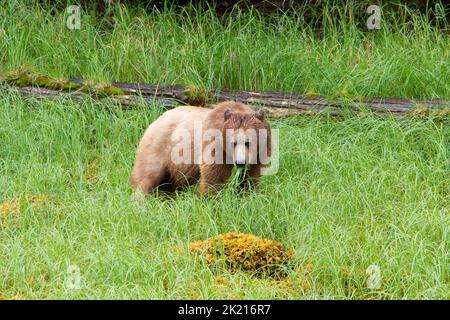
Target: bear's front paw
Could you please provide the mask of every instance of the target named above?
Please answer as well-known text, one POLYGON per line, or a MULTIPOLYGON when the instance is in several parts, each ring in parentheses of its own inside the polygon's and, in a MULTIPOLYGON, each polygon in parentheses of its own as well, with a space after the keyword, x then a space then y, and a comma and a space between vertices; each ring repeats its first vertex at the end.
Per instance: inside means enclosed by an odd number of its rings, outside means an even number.
POLYGON ((136 205, 143 205, 145 202, 146 196, 141 190, 137 190, 133 192, 131 196, 131 201, 136 205))

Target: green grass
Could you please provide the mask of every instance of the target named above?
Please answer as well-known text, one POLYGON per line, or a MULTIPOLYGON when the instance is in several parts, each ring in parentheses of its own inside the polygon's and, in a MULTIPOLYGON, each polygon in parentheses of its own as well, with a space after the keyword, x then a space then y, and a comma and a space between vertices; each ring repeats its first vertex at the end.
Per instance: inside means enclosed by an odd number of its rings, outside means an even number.
MULTIPOLYGON (((326 117, 294 117, 271 121, 272 128, 280 130, 280 170, 276 175, 263 177, 260 190, 240 195, 227 190, 214 199, 197 199, 194 186, 172 198, 151 196, 143 205, 136 205, 130 200, 131 190, 128 182, 137 144, 147 126, 164 110, 157 105, 124 111, 117 105, 86 100, 79 103, 63 99, 42 100, 24 99, 0 87, 0 298, 180 298, 379 299, 449 299, 449 164, 450 127, 446 121, 380 119, 370 115, 333 120, 326 117), (231 274, 222 266, 212 268, 188 252, 187 244, 231 231, 243 232, 280 241, 295 252, 286 280, 259 279, 246 274, 231 274), (377 290, 367 288, 365 270, 374 263, 381 269, 382 286, 377 290), (81 288, 69 289, 71 265, 80 268, 81 288)), ((221 20, 210 11, 145 13, 141 10, 121 9, 116 11, 110 28, 100 26, 96 18, 83 13, 81 30, 67 30, 65 13, 17 0, 10 0, 0 9, 0 76, 23 69, 59 78, 80 77, 106 84, 112 80, 185 85, 192 88, 230 88, 295 92, 335 97, 382 96, 449 99, 450 40, 431 20, 408 11, 403 17, 383 13, 382 30, 371 32, 357 26, 345 12, 329 7, 324 11, 323 38, 316 35, 300 18, 280 15, 275 19, 264 18, 253 10, 237 19, 221 20)))
MULTIPOLYGON (((222 20, 210 11, 189 11, 178 13, 172 10, 150 14, 141 10, 119 9, 110 20, 111 27, 99 27, 95 17, 82 13, 81 30, 69 30, 66 26, 67 14, 61 9, 50 11, 29 2, 10 0, 0 9, 0 73, 15 71, 23 67, 56 77, 79 77, 100 81, 119 81, 176 84, 208 88, 228 88, 261 90, 273 90, 334 96, 380 96, 430 98, 449 98, 450 86, 448 79, 450 46, 448 34, 439 31, 433 21, 406 10, 402 17, 383 12, 382 30, 371 31, 356 26, 352 16, 342 10, 331 7, 324 10, 324 24, 317 27, 322 28, 323 37, 318 36, 303 22, 301 12, 295 18, 280 14, 276 19, 266 19, 253 10, 237 19, 222 20)), ((442 12, 438 17, 445 22, 442 12)))
POLYGON ((264 177, 259 191, 241 196, 225 193, 215 200, 198 200, 192 188, 172 199, 152 197, 140 208, 130 201, 131 191, 128 182, 136 146, 144 130, 162 111, 158 106, 125 111, 114 105, 99 105, 89 99, 79 105, 65 100, 48 101, 26 100, 3 90, 0 95, 0 205, 19 197, 41 196, 34 203, 23 201, 20 212, 3 212, 0 218, 0 296, 6 298, 233 298, 293 298, 298 299, 383 298, 449 298, 448 259, 449 203, 449 127, 429 121, 412 121, 380 120, 372 116, 337 120, 315 117, 295 117, 271 122, 272 127, 281 130, 280 169, 277 175, 264 177), (205 239, 229 231, 239 231, 280 241, 295 251, 295 260, 288 272, 293 282, 307 268, 306 285, 294 286, 288 291, 269 279, 256 279, 246 275, 231 275, 222 267, 212 269, 186 250, 189 241, 205 239), (378 291, 366 288, 365 269, 374 263, 381 268, 382 286, 378 291), (69 265, 78 265, 81 275, 81 289, 69 289, 66 285, 69 265))

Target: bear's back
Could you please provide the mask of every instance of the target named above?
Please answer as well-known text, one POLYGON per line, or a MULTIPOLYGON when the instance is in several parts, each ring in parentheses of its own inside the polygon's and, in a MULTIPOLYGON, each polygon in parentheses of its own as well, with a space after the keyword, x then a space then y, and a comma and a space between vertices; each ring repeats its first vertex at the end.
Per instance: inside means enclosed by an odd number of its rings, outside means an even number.
POLYGON ((150 125, 146 130, 139 144, 137 151, 138 154, 142 153, 148 155, 157 153, 161 157, 167 156, 173 144, 172 138, 174 134, 180 134, 181 130, 188 130, 191 134, 193 130, 193 125, 195 121, 203 121, 210 109, 198 107, 187 106, 183 106, 165 112, 153 122, 150 125))

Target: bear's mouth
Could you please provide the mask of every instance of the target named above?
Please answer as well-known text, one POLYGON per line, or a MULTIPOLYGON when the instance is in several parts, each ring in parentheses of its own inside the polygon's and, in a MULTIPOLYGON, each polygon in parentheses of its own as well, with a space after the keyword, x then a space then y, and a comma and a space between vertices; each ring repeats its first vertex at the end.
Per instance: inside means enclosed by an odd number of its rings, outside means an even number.
POLYGON ((235 161, 234 165, 235 167, 240 168, 244 168, 249 164, 245 163, 236 163, 235 161))

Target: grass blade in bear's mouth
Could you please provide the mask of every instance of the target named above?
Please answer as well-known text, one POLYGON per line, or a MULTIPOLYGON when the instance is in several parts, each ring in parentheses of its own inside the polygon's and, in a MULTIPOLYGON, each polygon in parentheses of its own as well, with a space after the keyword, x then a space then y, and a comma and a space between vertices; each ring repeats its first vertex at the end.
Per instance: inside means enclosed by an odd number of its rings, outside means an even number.
POLYGON ((244 182, 247 169, 247 167, 245 166, 234 166, 232 172, 229 185, 231 190, 235 190, 244 182))

